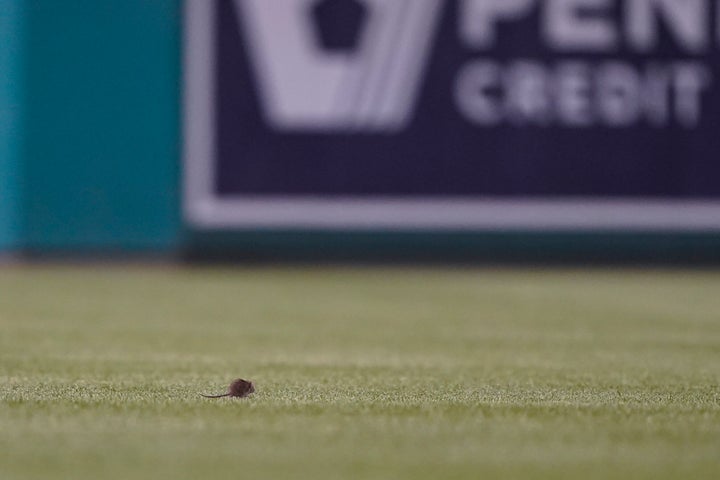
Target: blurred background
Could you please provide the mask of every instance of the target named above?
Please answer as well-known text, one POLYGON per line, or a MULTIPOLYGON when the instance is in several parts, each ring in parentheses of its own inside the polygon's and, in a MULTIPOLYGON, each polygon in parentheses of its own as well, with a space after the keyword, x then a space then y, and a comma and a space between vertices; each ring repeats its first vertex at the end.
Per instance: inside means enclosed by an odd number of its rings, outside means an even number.
POLYGON ((645 261, 712 263, 720 260, 720 93, 718 83, 720 32, 718 2, 427 0, 186 0, 0 0, 0 250, 3 256, 139 256, 192 259, 645 261))

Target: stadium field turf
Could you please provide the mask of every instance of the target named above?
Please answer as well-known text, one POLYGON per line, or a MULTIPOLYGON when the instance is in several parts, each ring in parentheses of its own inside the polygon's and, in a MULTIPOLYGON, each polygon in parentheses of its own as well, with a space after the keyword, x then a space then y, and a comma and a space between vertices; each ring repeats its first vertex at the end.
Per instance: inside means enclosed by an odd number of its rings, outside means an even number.
POLYGON ((0 269, 0 479, 281 479, 450 479, 501 478, 534 479, 720 479, 720 271, 567 269, 275 268, 222 269, 139 266, 17 266, 0 269), (199 393, 220 393, 236 376, 254 380, 258 391, 248 399, 204 399, 199 393))

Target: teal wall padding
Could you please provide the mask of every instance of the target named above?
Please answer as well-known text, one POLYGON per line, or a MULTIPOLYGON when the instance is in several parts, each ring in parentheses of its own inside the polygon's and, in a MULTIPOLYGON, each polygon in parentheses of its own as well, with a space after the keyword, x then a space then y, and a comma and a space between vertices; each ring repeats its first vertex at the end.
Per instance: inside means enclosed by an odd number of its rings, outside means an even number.
POLYGON ((173 250, 180 236, 179 198, 180 118, 180 48, 181 0, 37 0, 26 3, 27 34, 26 51, 26 140, 23 170, 25 189, 24 233, 27 251, 50 251, 173 250))
POLYGON ((20 148, 22 92, 21 57, 22 35, 22 0, 0 0, 0 252, 18 248, 21 239, 20 212, 21 203, 20 158, 20 148))

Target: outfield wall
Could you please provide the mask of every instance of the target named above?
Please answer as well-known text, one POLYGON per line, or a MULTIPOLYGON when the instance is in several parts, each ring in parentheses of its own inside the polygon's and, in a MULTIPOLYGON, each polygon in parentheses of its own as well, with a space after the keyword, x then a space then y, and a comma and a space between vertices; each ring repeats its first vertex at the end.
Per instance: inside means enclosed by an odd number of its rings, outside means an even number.
POLYGON ((25 69, 26 81, 24 176, 26 195, 23 210, 25 224, 24 247, 30 250, 168 250, 177 244, 179 232, 178 204, 179 112, 179 47, 180 9, 178 0, 42 0, 27 2, 25 69))
POLYGON ((21 185, 19 172, 21 159, 20 142, 22 94, 21 52, 22 16, 22 2, 18 0, 0 0, 0 251, 16 249, 19 245, 21 237, 20 218, 20 207, 21 203, 20 192, 21 185))
POLYGON ((176 0, 37 0, 0 0, 0 193, 0 249, 33 253, 174 252, 179 245, 181 232, 179 207, 180 109, 180 2, 176 0))
POLYGON ((273 0, 0 0, 0 101, 0 249, 39 253, 87 253, 140 252, 226 258, 564 260, 720 260, 720 219, 718 177, 720 102, 717 54, 720 43, 720 6, 705 1, 709 14, 639 11, 629 20, 616 12, 595 12, 601 26, 619 34, 628 47, 604 46, 602 36, 588 39, 607 51, 586 52, 588 38, 562 52, 563 44, 586 31, 548 26, 541 22, 582 21, 569 11, 539 14, 550 2, 517 2, 489 24, 484 1, 426 0, 380 3, 349 0, 362 14, 360 23, 336 8, 312 10, 307 18, 297 18, 273 0), (385 18, 373 38, 374 61, 348 69, 334 59, 362 46, 344 33, 361 31, 366 18, 385 18), (566 96, 537 103, 519 95, 498 111, 499 88, 521 93, 524 77, 565 88, 566 96), (590 117, 576 101, 585 78, 607 80, 601 103, 590 117), (645 80, 651 107, 628 110, 622 96, 645 80), (305 55, 306 66, 287 70, 297 55, 305 55), (707 18, 707 29, 688 29, 697 18, 707 18), (343 100, 318 109, 329 94, 343 100), (313 62, 334 72, 327 78, 313 62), (393 17, 402 28, 386 28, 393 17), (396 39, 383 43, 385 29, 396 39), (344 71, 353 82, 338 81, 344 71))

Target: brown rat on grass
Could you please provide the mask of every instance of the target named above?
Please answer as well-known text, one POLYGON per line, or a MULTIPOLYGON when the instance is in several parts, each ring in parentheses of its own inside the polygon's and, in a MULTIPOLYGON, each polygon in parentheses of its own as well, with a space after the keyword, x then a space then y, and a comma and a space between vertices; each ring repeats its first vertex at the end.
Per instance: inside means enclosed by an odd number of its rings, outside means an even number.
POLYGON ((245 397, 256 391, 252 382, 242 379, 236 379, 229 385, 227 393, 219 395, 207 395, 201 394, 202 397, 209 398, 234 397, 241 398, 245 397))

